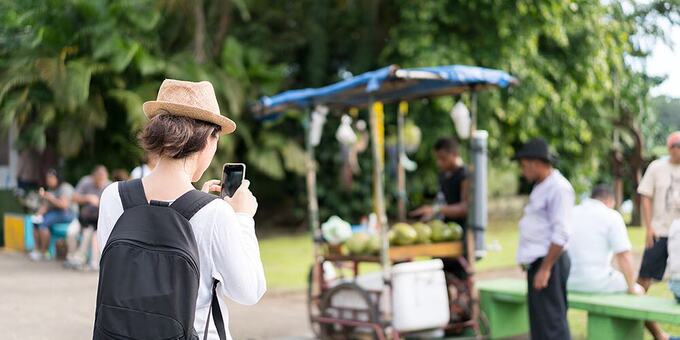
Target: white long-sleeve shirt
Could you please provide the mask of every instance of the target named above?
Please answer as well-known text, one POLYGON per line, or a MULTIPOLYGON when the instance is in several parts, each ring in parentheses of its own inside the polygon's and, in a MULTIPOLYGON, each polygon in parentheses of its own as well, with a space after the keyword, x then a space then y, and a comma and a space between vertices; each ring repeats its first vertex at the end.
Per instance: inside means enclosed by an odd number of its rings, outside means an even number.
MULTIPOLYGON (((196 213, 190 220, 199 250, 200 274, 199 292, 197 298, 194 327, 202 340, 211 299, 213 278, 219 280, 217 291, 227 333, 227 338, 231 339, 228 329, 229 314, 223 299, 228 298, 240 304, 251 305, 257 303, 266 291, 266 284, 264 272, 260 257, 259 247, 254 228, 254 219, 246 214, 235 213, 232 207, 223 200, 217 199, 208 204, 196 213)), ((123 209, 118 190, 118 183, 113 183, 106 188, 101 196, 97 237, 102 251, 118 218, 122 215, 123 209)), ((211 320, 208 339, 219 339, 213 322, 211 320)))
POLYGON ((574 190, 569 182, 556 168, 551 174, 533 188, 519 224, 520 233, 519 238, 519 245, 517 253, 517 263, 522 264, 530 264, 536 260, 547 255, 551 244, 555 244, 566 248, 569 237, 572 215, 575 199, 574 190))

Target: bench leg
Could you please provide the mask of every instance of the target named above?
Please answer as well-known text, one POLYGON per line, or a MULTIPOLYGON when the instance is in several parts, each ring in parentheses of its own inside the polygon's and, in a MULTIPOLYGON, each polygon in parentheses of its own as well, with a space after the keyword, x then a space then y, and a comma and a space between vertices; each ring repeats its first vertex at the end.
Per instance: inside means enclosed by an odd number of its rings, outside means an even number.
POLYGON ((588 324, 587 337, 591 340, 604 340, 627 339, 633 340, 638 339, 643 339, 644 325, 643 321, 630 319, 618 318, 608 316, 594 313, 588 313, 588 324))
POLYGON ((480 298, 481 308, 486 315, 489 321, 490 335, 492 339, 497 339, 529 334, 528 309, 526 301, 522 302, 506 301, 502 301, 494 298, 493 294, 482 291, 480 291, 480 298))

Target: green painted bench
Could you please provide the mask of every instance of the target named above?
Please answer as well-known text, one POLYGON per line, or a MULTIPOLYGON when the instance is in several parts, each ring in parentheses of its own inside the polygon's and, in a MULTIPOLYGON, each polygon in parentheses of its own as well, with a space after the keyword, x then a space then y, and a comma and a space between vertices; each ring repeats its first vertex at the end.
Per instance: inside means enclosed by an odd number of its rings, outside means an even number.
MULTIPOLYGON (((649 320, 663 323, 680 324, 680 306, 674 300, 648 296, 635 296, 624 294, 585 294, 569 293, 568 298, 569 308, 588 311, 588 322, 587 329, 588 339, 608 340, 613 339, 643 339, 644 321, 649 320)), ((479 290, 481 307, 489 320, 491 337, 495 339, 518 336, 528 333, 528 309, 526 301, 527 284, 525 280, 509 279, 498 279, 477 282, 476 286, 479 290)))

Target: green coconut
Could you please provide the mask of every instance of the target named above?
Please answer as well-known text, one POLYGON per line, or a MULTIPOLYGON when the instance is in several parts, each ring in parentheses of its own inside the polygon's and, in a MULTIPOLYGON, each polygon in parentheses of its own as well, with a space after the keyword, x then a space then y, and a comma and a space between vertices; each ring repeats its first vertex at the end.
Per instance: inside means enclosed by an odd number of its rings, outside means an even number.
POLYGON ((430 226, 424 223, 420 222, 413 224, 413 227, 415 230, 417 234, 417 238, 416 242, 419 243, 424 244, 431 243, 432 230, 430 226))
POLYGON ((458 223, 452 222, 448 224, 448 226, 451 231, 451 241, 458 241, 462 239, 463 237, 463 229, 458 223))
POLYGON ((408 245, 413 244, 417 241, 418 235, 416 231, 413 227, 406 223, 398 223, 393 226, 392 230, 394 231, 395 235, 395 244, 400 245, 408 245))
POLYGON ((361 232, 357 233, 353 233, 351 237, 345 242, 345 245, 350 254, 355 255, 360 255, 365 253, 369 245, 370 236, 367 233, 361 232))

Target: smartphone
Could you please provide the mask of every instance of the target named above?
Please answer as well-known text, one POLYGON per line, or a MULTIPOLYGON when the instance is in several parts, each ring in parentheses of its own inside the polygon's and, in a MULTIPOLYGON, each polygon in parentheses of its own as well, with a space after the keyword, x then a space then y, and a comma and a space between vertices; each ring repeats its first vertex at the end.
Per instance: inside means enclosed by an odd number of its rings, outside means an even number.
POLYGON ((246 168, 245 164, 241 163, 226 163, 223 167, 222 182, 221 197, 223 198, 227 196, 232 197, 236 191, 240 186, 242 182, 245 178, 245 172, 246 168))

